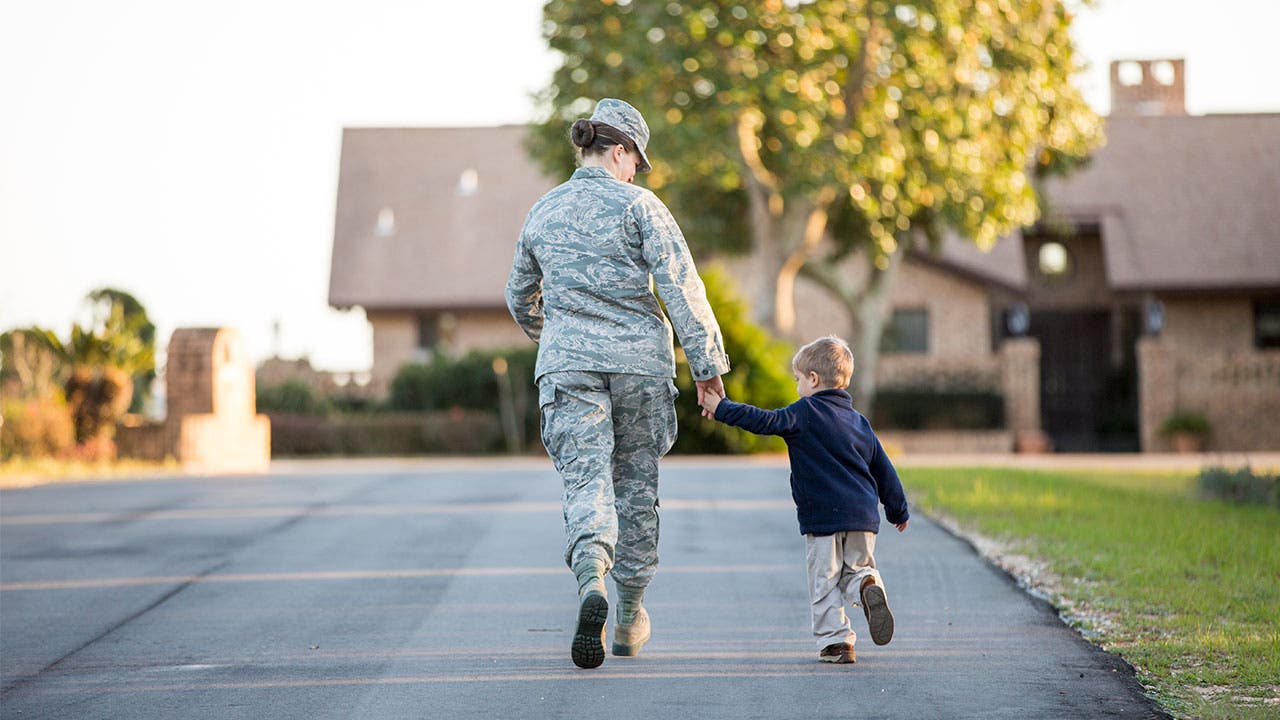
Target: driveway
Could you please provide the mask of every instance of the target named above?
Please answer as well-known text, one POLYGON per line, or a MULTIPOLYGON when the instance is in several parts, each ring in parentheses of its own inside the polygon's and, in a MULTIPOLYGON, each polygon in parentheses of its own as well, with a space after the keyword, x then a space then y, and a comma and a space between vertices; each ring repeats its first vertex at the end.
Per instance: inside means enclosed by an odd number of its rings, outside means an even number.
POLYGON ((1004 574, 917 512, 907 533, 883 532, 876 550, 898 626, 891 645, 871 645, 859 612, 856 666, 819 664, 810 636, 802 552, 784 467, 777 462, 673 459, 663 466, 661 568, 647 598, 655 635, 639 658, 610 658, 596 671, 577 670, 567 654, 576 607, 575 582, 563 563, 559 481, 546 460, 279 464, 266 476, 220 478, 178 477, 107 483, 67 483, 0 491, 0 715, 6 718, 726 718, 1161 718, 1124 664, 1083 641, 1044 603, 1025 594, 1004 574))

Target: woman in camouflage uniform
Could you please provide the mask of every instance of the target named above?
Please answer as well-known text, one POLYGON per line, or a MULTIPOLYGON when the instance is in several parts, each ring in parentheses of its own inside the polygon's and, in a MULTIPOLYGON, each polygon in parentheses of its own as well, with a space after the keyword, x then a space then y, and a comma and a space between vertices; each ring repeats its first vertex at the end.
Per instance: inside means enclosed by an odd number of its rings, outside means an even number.
POLYGON ((579 582, 579 610, 571 657, 579 667, 598 667, 603 661, 608 605, 603 577, 612 574, 619 596, 613 648, 615 655, 635 655, 650 635, 650 621, 640 601, 658 565, 658 463, 675 441, 676 427, 672 323, 678 333, 701 397, 709 387, 723 394, 720 378, 729 368, 720 331, 680 229, 664 204, 650 191, 631 185, 634 174, 650 169, 645 153, 650 131, 638 110, 619 99, 602 99, 590 119, 575 121, 570 138, 581 153, 581 165, 568 181, 543 196, 530 210, 519 238, 506 291, 507 305, 518 324, 539 346, 536 370, 544 445, 564 482, 563 508, 567 539, 565 558, 579 582), (655 285, 671 319, 668 323, 654 294, 655 285))

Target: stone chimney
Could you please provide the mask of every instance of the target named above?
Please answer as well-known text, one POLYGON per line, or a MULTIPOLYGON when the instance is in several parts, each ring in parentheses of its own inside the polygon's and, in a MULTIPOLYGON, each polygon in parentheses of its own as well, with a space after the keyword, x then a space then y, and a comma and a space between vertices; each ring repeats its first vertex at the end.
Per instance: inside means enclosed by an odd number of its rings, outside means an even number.
POLYGON ((1110 64, 1111 116, 1150 116, 1185 115, 1184 59, 1157 59, 1153 60, 1124 60, 1114 61, 1110 64))

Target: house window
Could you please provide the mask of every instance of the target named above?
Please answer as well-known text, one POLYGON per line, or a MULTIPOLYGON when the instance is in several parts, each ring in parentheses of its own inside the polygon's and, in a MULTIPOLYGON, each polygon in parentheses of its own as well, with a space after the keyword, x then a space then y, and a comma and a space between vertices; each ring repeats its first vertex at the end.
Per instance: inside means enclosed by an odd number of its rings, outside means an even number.
POLYGON ((378 237, 388 237, 396 233, 396 221, 394 211, 389 207, 385 206, 380 209, 377 218, 375 233, 378 237))
POLYGON ((438 345, 440 338, 439 316, 433 313, 423 313, 418 316, 417 333, 417 348, 422 351, 431 351, 438 345))
POLYGON ((925 354, 928 350, 928 311, 923 309, 895 309, 882 335, 880 351, 884 353, 925 354))
POLYGON ((1272 300, 1255 302, 1254 313, 1254 330, 1255 346, 1260 349, 1273 348, 1280 348, 1280 300, 1272 300))
POLYGON ((474 168, 467 168, 460 175, 457 186, 457 195, 461 197, 469 197, 477 194, 479 182, 478 173, 474 168))
POLYGON ((1067 249, 1062 243, 1050 241, 1040 245, 1037 255, 1037 271, 1042 277, 1056 279, 1065 277, 1071 272, 1073 264, 1071 256, 1067 249))

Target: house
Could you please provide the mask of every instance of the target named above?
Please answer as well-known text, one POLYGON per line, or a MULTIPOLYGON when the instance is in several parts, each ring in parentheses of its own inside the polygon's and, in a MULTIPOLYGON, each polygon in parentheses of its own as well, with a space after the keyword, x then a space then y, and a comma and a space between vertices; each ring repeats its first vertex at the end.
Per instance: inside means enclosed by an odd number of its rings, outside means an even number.
MULTIPOLYGON (((1106 125, 1107 142, 1085 170, 1044 185, 1049 209, 1042 224, 1004 238, 988 254, 953 239, 937 255, 913 254, 905 259, 890 298, 889 346, 877 372, 881 386, 908 386, 950 377, 1003 394, 1009 432, 994 439, 999 450, 1043 435, 1056 450, 1168 450, 1159 428, 1175 412, 1203 413, 1212 427, 1211 450, 1280 450, 1280 202, 1280 114, 1188 116, 1183 105, 1182 61, 1121 61, 1112 65, 1112 113, 1106 125)), ((515 240, 528 207, 560 180, 544 177, 521 149, 523 127, 459 129, 349 129, 344 132, 329 303, 339 308, 363 306, 374 329, 373 385, 384 388, 402 362, 425 359, 434 349, 454 352, 527 343, 505 310, 503 290, 515 240)), ((847 330, 850 321, 819 289, 801 280, 796 287, 798 306, 810 310, 797 318, 796 339, 847 330)), ((749 259, 734 263, 744 284, 753 284, 749 259)))

